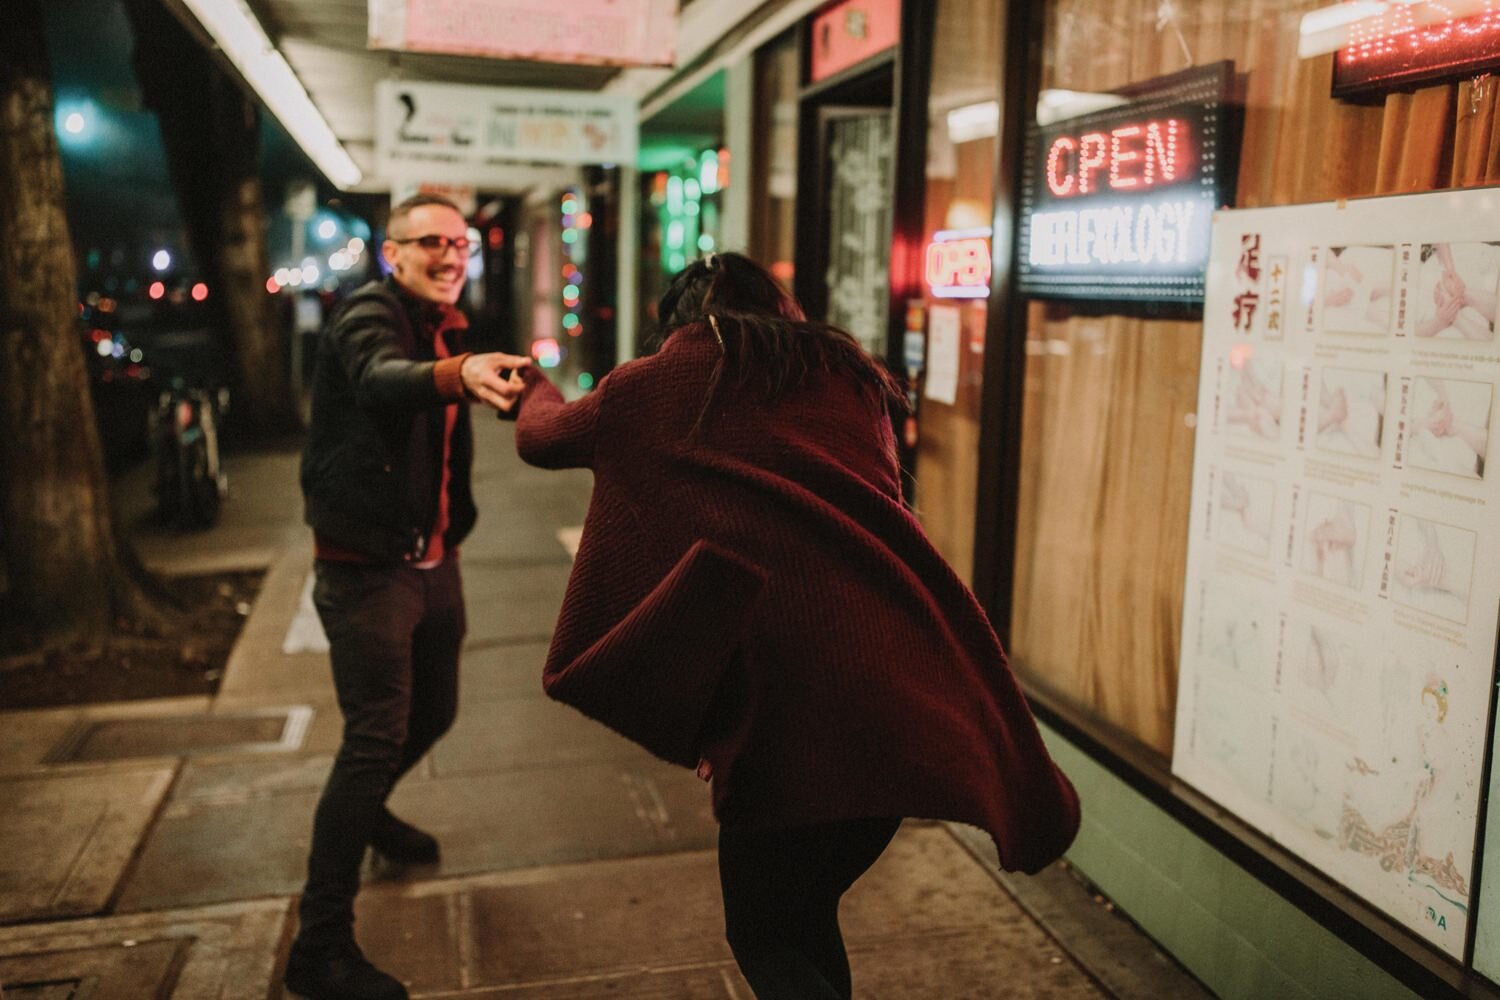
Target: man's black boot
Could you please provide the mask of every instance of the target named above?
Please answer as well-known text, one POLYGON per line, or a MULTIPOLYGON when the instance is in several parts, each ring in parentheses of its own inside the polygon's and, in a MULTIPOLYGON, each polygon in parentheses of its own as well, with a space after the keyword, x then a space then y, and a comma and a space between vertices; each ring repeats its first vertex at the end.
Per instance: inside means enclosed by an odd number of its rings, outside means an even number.
POLYGON ((307 1000, 408 1000, 409 994, 401 982, 371 965, 352 939, 332 946, 312 947, 294 941, 287 963, 284 985, 289 990, 307 1000))
POLYGON ((437 863, 440 855, 438 842, 433 836, 402 820, 383 808, 375 824, 370 841, 371 846, 389 861, 412 865, 437 863))

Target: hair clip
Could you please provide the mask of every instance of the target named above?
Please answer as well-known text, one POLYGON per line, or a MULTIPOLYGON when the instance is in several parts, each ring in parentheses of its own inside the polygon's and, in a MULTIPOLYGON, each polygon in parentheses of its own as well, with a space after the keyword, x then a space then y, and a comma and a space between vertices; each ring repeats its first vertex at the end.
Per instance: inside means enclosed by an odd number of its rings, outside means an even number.
POLYGON ((717 252, 710 252, 704 259, 707 270, 712 271, 716 269, 719 263, 717 252))

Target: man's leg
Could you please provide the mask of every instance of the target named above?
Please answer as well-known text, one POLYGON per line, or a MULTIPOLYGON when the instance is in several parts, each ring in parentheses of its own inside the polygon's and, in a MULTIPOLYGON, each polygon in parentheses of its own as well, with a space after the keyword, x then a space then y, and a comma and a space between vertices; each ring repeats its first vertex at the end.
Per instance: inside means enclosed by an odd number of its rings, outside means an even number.
MULTIPOLYGON (((461 582, 456 559, 451 559, 438 567, 420 572, 426 595, 425 613, 413 632, 411 644, 412 690, 408 735, 395 781, 405 775, 450 728, 456 716, 458 699, 458 668, 466 624, 461 582)), ((402 820, 383 808, 373 833, 372 844, 385 858, 405 864, 429 864, 439 861, 439 845, 434 837, 402 820)))
POLYGON ((719 831, 719 864, 728 942, 741 969, 759 1000, 850 1000, 852 988, 847 956, 838 922, 838 908, 842 895, 878 858, 899 828, 899 819, 872 819, 825 824, 761 833, 725 828, 719 831))
MULTIPOLYGON (((329 640, 335 686, 344 720, 344 737, 315 813, 307 880, 299 907, 300 925, 288 971, 288 986, 317 997, 319 981, 332 963, 347 963, 353 944, 353 901, 358 892, 362 859, 388 791, 400 766, 406 741, 411 695, 410 637, 421 614, 421 591, 410 581, 411 570, 318 562, 314 597, 329 640)), ((372 976, 366 976, 373 996, 402 996, 372 976)), ((342 991, 351 996, 362 995, 346 984, 342 991)))
POLYGON ((422 580, 426 587, 425 613, 413 632, 411 652, 412 664, 412 696, 408 736, 397 779, 409 771, 451 727, 457 713, 460 653, 466 632, 466 614, 457 559, 449 559, 440 566, 423 572, 422 580))

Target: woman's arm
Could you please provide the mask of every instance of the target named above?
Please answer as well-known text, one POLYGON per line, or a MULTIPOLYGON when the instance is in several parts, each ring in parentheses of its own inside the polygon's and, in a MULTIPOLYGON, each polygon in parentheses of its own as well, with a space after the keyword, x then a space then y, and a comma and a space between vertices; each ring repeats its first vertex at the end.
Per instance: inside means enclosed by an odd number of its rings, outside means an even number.
POLYGON ((593 392, 572 403, 567 403, 559 392, 539 369, 532 367, 523 372, 526 387, 521 396, 516 431, 517 452, 524 462, 544 468, 592 467, 599 411, 610 379, 606 377, 593 392))

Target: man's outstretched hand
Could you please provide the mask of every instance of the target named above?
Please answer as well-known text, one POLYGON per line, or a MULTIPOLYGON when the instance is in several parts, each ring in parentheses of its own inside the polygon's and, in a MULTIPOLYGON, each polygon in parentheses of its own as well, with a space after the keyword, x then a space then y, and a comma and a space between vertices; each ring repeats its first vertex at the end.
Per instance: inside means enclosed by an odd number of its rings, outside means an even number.
POLYGON ((518 371, 530 365, 530 358, 498 352, 472 354, 464 360, 460 370, 463 387, 470 396, 501 412, 510 412, 525 385, 518 371))

